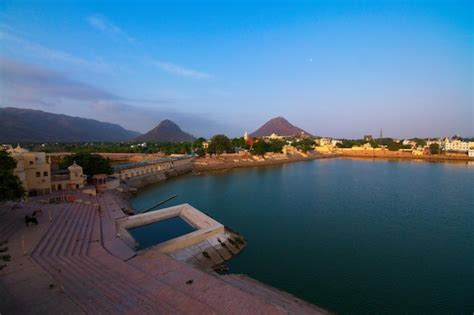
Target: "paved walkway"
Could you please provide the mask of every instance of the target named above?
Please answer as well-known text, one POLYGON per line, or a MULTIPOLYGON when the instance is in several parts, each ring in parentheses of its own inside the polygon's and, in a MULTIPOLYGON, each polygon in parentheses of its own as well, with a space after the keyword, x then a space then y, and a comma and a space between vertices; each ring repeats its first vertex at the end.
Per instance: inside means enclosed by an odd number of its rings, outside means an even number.
POLYGON ((78 313, 125 313, 148 314, 154 313, 233 314, 325 313, 325 311, 279 291, 239 277, 220 277, 203 272, 163 254, 143 255, 138 256, 116 236, 115 219, 123 216, 121 196, 110 193, 95 197, 84 196, 76 193, 76 198, 81 199, 82 203, 42 204, 37 200, 28 202, 20 209, 11 210, 8 206, 0 210, 0 240, 8 240, 9 253, 13 258, 0 273, 0 313, 10 314, 21 313, 78 313), (37 226, 26 227, 22 218, 40 208, 44 211, 37 226), (53 218, 49 222, 49 212, 53 218))

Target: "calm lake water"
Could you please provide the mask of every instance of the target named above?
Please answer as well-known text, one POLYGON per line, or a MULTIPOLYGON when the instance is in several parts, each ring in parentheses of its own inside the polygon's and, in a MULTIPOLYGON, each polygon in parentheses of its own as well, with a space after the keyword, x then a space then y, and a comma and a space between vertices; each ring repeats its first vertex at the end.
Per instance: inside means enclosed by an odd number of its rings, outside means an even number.
POLYGON ((220 222, 240 232, 248 241, 248 247, 229 263, 232 272, 245 274, 338 313, 459 313, 472 314, 474 310, 474 165, 400 161, 341 159, 331 159, 295 163, 280 166, 234 170, 212 175, 184 176, 142 189, 132 203, 135 208, 144 209, 175 194, 176 198, 163 207, 187 202, 210 215, 220 222))
POLYGON ((138 243, 137 249, 140 250, 146 248, 195 231, 196 229, 189 224, 180 217, 174 217, 168 219, 142 226, 134 228, 128 230, 132 236, 138 243))

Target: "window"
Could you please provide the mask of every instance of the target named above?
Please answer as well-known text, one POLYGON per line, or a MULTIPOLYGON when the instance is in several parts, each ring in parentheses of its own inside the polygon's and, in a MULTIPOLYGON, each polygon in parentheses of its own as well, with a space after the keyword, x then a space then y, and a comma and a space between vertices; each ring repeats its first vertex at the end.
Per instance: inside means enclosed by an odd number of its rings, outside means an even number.
POLYGON ((33 165, 33 161, 29 161, 29 165, 33 165))
POLYGON ((41 175, 41 173, 40 172, 36 172, 36 177, 40 177, 41 175))
POLYGON ((48 176, 48 172, 46 170, 44 173, 43 171, 43 176, 48 176))

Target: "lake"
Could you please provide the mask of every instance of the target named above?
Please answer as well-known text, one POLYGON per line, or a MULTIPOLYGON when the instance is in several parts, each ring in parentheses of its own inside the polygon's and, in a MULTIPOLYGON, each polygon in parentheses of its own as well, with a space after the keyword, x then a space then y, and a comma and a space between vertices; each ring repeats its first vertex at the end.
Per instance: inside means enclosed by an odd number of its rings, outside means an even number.
POLYGON ((162 207, 188 203, 242 234, 249 241, 246 249, 228 263, 232 272, 246 274, 258 280, 289 292, 320 306, 339 313, 422 313, 433 312, 473 314, 474 308, 474 166, 463 163, 436 163, 408 161, 339 159, 325 159, 268 167, 240 169, 205 175, 187 175, 141 189, 132 203, 136 209, 144 209, 174 195, 179 196, 162 207))

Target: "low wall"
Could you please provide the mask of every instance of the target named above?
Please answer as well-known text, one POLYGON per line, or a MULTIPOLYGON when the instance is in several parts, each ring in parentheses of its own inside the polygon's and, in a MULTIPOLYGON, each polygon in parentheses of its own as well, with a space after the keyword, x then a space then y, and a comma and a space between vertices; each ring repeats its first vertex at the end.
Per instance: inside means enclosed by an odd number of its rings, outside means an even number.
POLYGON ((188 164, 174 167, 175 168, 162 171, 158 171, 154 173, 150 173, 124 180, 127 185, 132 188, 140 188, 159 182, 166 180, 168 178, 184 174, 190 172, 192 169, 192 163, 188 164))
POLYGON ((195 231, 153 246, 154 249, 162 253, 169 253, 195 244, 204 241, 210 237, 224 232, 225 229, 223 225, 188 204, 180 205, 146 213, 132 216, 117 220, 117 229, 123 241, 133 248, 135 247, 135 241, 127 229, 129 229, 149 224, 178 216, 197 229, 195 231))
POLYGON ((328 155, 318 154, 314 154, 307 157, 291 155, 286 158, 268 159, 264 159, 258 156, 259 160, 247 161, 251 159, 243 160, 236 162, 229 160, 223 160, 215 157, 211 158, 201 158, 197 159, 193 162, 193 166, 194 170, 199 171, 206 171, 223 170, 237 168, 253 167, 264 166, 279 165, 289 163, 303 161, 307 161, 311 160, 320 159, 332 158, 337 156, 336 154, 328 155))
POLYGON ((474 158, 467 155, 414 155, 410 152, 399 151, 379 150, 337 150, 337 154, 342 157, 357 157, 380 158, 386 158, 409 159, 419 159, 437 161, 474 161, 474 158))

